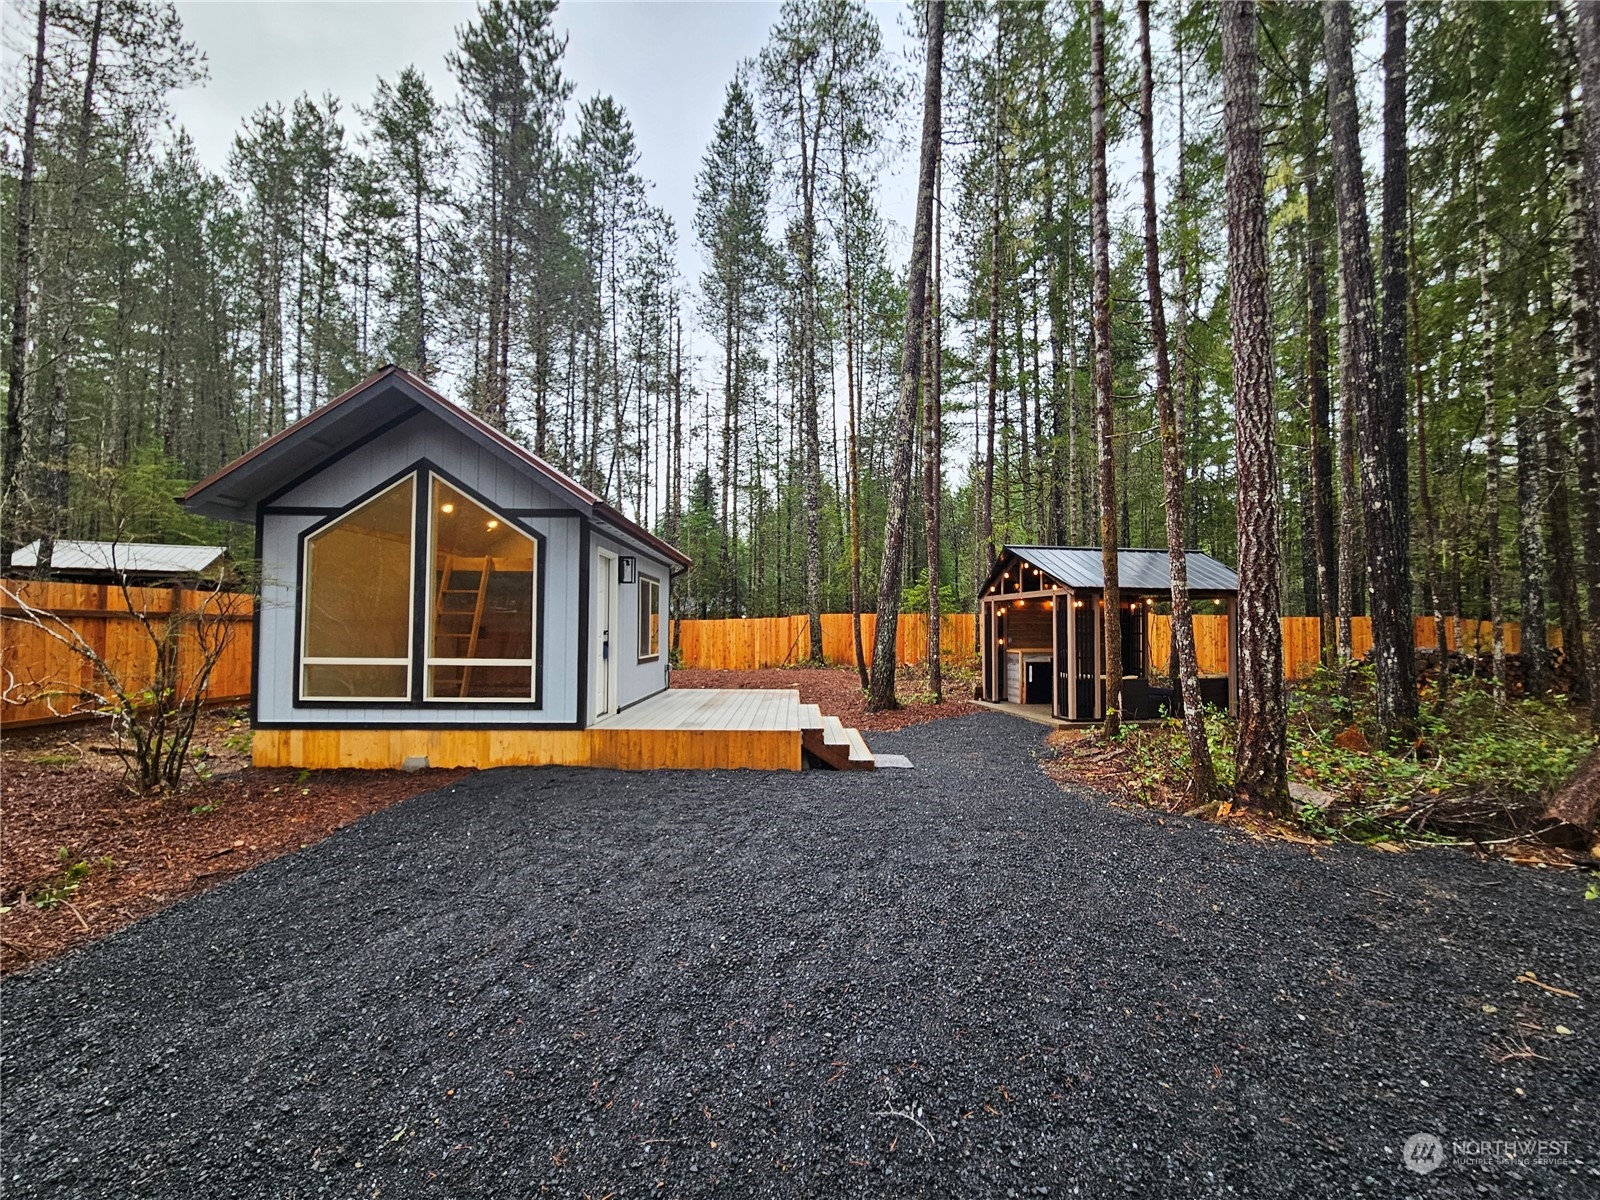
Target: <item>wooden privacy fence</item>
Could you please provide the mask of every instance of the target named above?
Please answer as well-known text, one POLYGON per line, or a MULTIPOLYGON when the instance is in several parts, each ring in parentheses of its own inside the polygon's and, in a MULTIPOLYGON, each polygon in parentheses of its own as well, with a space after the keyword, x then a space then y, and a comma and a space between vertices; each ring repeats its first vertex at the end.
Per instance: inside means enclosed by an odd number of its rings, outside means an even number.
MULTIPOLYGON (((156 647, 135 616, 140 611, 162 623, 175 611, 198 612, 207 594, 178 588, 129 588, 127 593, 112 585, 7 580, 2 586, 35 607, 68 621, 130 688, 147 687, 154 673, 156 647)), ((0 619, 0 679, 6 702, 0 705, 0 721, 10 728, 58 720, 73 707, 80 692, 102 690, 88 661, 43 631, 13 619, 0 619), (47 690, 57 695, 16 701, 47 690)), ((684 667, 746 671, 802 663, 810 652, 807 616, 678 621, 671 641, 684 667)), ((252 604, 247 596, 228 596, 229 612, 209 618, 230 623, 230 639, 213 671, 207 698, 213 702, 240 702, 251 694, 252 604)), ((1320 655, 1320 625, 1317 617, 1283 617, 1285 673, 1289 679, 1306 679, 1316 668, 1320 655)), ((1226 675, 1228 666, 1227 617, 1216 615, 1195 616, 1198 658, 1202 675, 1226 675)), ((977 656, 972 613, 951 613, 941 620, 941 648, 947 662, 969 662, 977 656)), ((822 616, 824 660, 836 666, 855 663, 851 614, 837 613, 822 616)), ((901 664, 922 664, 926 658, 928 621, 924 612, 899 617, 896 656, 901 664)), ((1168 672, 1170 618, 1149 613, 1147 621, 1147 672, 1154 677, 1168 672)), ((1492 629, 1488 621, 1461 621, 1461 638, 1468 652, 1489 653, 1492 629)), ((1371 647, 1370 618, 1352 618, 1353 649, 1358 658, 1371 647)), ((1416 642, 1419 651, 1437 648, 1432 617, 1417 617, 1416 642)), ((188 678, 198 661, 191 638, 180 646, 179 678, 188 678)), ((1503 625, 1506 654, 1520 652, 1520 627, 1510 621, 1503 625)), ((870 663, 876 614, 862 614, 863 644, 870 663)), ((20 610, 8 596, 0 596, 0 618, 20 610)), ((1457 649, 1453 622, 1446 620, 1446 638, 1452 650, 1457 649)), ((1550 646, 1560 646, 1560 629, 1551 627, 1550 646)))
MULTIPOLYGON (((206 698, 212 702, 247 700, 251 691, 252 605, 250 597, 231 593, 221 596, 179 588, 131 587, 126 592, 114 585, 5 580, 0 586, 30 606, 61 618, 112 668, 129 691, 147 689, 155 674, 157 644, 140 622, 138 613, 153 619, 161 631, 174 612, 196 614, 210 601, 207 622, 225 622, 230 626, 228 640, 212 673, 206 698)), ((24 611, 10 595, 0 594, 0 680, 5 702, 0 705, 0 721, 9 727, 62 720, 78 705, 83 692, 104 693, 106 689, 89 660, 41 629, 12 617, 24 611)), ((179 641, 177 670, 179 680, 192 680, 201 660, 192 632, 179 641)))
MULTIPOLYGON (((746 670, 771 668, 805 662, 809 655, 809 618, 803 615, 781 617, 701 620, 685 619, 674 623, 673 644, 682 666, 692 668, 746 670)), ((971 613, 954 613, 941 617, 940 644, 943 659, 963 663, 975 657, 974 618, 971 613)), ((831 665, 854 665, 853 617, 847 613, 822 614, 823 657, 831 665)), ((899 664, 922 664, 927 658, 928 618, 925 613, 902 614, 897 624, 896 649, 899 664)), ((862 614, 863 654, 870 665, 877 614, 862 614)))
MULTIPOLYGON (((1312 616, 1282 617, 1285 677, 1294 680, 1309 678, 1320 664, 1321 640, 1320 618, 1312 616)), ((1226 675, 1228 670, 1228 633, 1225 615, 1195 615, 1197 660, 1202 675, 1226 675)), ((1147 617, 1148 671, 1154 677, 1169 672, 1170 617, 1151 613, 1147 617)), ((1488 621, 1462 620, 1460 637, 1468 653, 1488 654, 1492 647, 1492 624, 1488 621)), ((1371 620, 1367 617, 1351 617, 1352 654, 1360 660, 1372 647, 1371 620)), ((1415 643, 1418 650, 1437 650, 1437 638, 1432 616, 1415 618, 1415 643)), ((1517 655, 1521 649, 1520 625, 1506 621, 1502 627, 1506 654, 1517 655)), ((1452 653, 1459 649, 1453 622, 1447 617, 1445 624, 1446 641, 1452 653)), ((1552 625, 1547 634, 1552 649, 1561 645, 1561 629, 1552 625)))

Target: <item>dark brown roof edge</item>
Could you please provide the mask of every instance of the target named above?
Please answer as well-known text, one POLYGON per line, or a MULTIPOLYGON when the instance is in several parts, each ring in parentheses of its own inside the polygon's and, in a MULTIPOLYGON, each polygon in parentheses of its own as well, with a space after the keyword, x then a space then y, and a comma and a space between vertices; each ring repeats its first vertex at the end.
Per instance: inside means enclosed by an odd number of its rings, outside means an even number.
POLYGON ((392 378, 415 390, 440 408, 447 417, 459 421, 473 433, 496 444, 586 506, 603 520, 618 527, 625 535, 662 554, 687 569, 693 561, 680 551, 613 508, 594 493, 467 409, 455 404, 412 373, 392 364, 383 367, 365 379, 253 448, 187 490, 179 500, 186 502, 222 480, 275 444, 300 433, 335 409, 371 389, 386 379, 392 378))
POLYGON ((380 369, 362 381, 260 443, 192 486, 179 497, 180 502, 186 502, 220 481, 273 446, 285 440, 292 434, 296 434, 389 375, 406 373, 396 366, 388 365, 380 369))

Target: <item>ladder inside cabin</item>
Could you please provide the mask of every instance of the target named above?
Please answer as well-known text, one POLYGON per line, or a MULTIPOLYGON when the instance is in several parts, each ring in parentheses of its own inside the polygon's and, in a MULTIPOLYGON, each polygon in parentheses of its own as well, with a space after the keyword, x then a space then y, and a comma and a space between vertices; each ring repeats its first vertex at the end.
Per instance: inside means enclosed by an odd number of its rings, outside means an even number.
MULTIPOLYGON (((494 572, 494 560, 489 557, 470 557, 445 555, 439 576, 434 608, 434 637, 433 658, 470 658, 475 657, 491 578, 494 572)), ((436 696, 452 692, 457 696, 466 696, 471 666, 434 668, 446 677, 436 680, 433 691, 436 696)))

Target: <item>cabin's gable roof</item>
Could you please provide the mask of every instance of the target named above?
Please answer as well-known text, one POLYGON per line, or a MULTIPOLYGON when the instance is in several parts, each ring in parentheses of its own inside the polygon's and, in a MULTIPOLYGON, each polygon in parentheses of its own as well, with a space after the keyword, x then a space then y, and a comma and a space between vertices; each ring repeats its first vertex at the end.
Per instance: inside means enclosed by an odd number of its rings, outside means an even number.
POLYGON ((221 519, 244 521, 253 519, 255 507, 329 465, 333 458, 425 411, 519 469, 527 472, 598 524, 683 568, 691 564, 686 556, 606 503, 603 499, 474 414, 446 399, 417 377, 398 367, 389 365, 260 444, 188 490, 179 500, 190 510, 221 519))
MULTIPOLYGON (((1099 547, 1038 546, 1007 544, 984 586, 985 593, 1013 561, 1038 569, 1060 585, 1075 589, 1096 590, 1104 587, 1102 552, 1099 547)), ((1171 591, 1169 554, 1165 549, 1118 548, 1119 587, 1129 591, 1150 592, 1171 591)), ((1218 560, 1202 552, 1191 550, 1186 553, 1190 591, 1198 593, 1232 593, 1238 590, 1238 574, 1218 560)))

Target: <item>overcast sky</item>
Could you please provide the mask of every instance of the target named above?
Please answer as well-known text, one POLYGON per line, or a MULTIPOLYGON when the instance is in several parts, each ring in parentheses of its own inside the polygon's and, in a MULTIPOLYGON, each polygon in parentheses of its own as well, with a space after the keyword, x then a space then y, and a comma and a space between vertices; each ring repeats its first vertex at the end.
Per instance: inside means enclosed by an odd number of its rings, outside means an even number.
MULTIPOLYGON (((474 16, 474 3, 328 0, 321 2, 193 0, 176 4, 188 33, 208 59, 209 81, 172 96, 175 117, 193 135, 203 162, 220 173, 244 117, 265 103, 288 102, 303 92, 340 97, 346 112, 369 102, 379 77, 393 77, 407 64, 417 65, 446 103, 457 93, 444 61, 459 28, 474 16)), ((633 123, 641 156, 638 170, 653 185, 652 200, 673 216, 679 235, 681 269, 691 282, 701 267, 691 231, 694 179, 737 63, 758 54, 778 14, 778 4, 744 0, 677 2, 673 0, 565 0, 555 24, 569 36, 563 69, 576 86, 572 112, 584 97, 606 92, 622 103, 633 123)), ((896 158, 879 193, 885 216, 898 231, 909 223, 914 180, 904 155, 896 158)), ((902 31, 902 4, 873 3, 890 56, 902 68, 908 46, 902 31)), ((891 242, 897 257, 904 255, 904 234, 891 242)))

